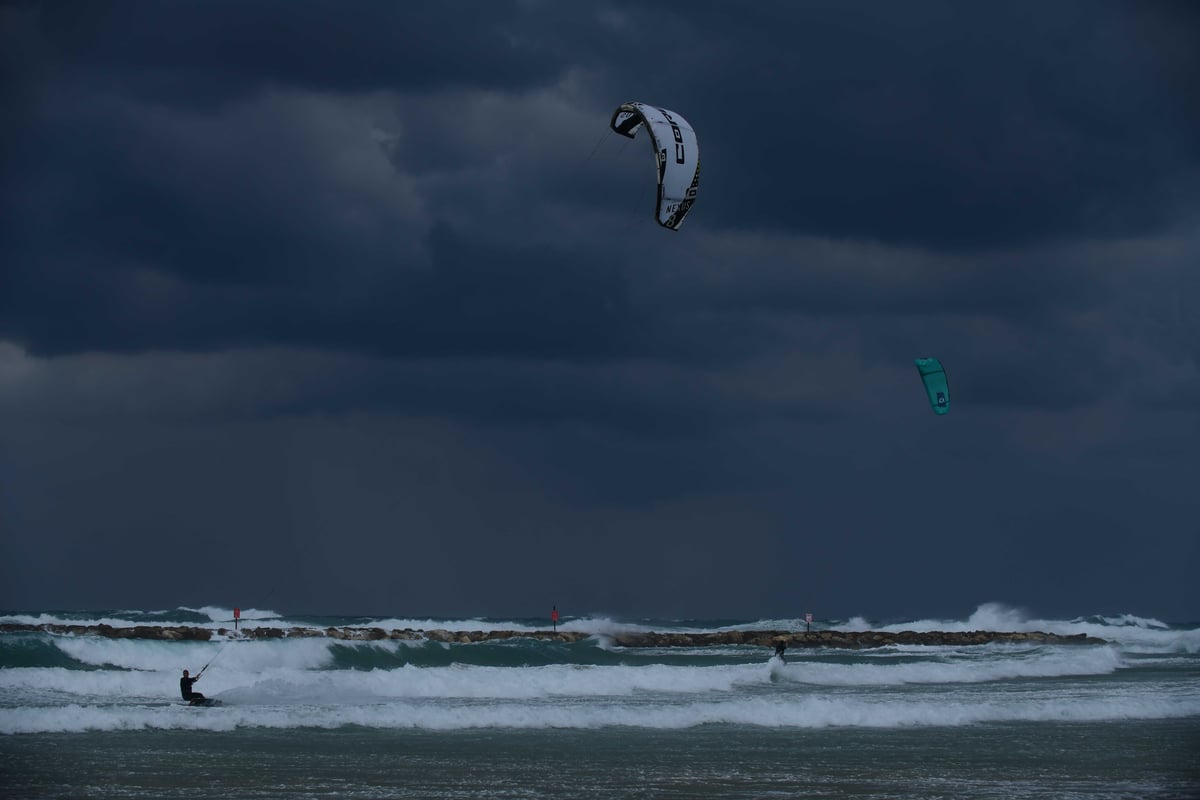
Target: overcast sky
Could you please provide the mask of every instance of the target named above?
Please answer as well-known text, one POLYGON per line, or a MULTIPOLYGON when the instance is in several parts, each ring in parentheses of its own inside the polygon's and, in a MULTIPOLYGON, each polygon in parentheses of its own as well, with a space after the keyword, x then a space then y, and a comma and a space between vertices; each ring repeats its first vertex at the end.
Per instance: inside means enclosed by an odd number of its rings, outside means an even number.
POLYGON ((8 2, 0 15, 0 609, 162 608, 211 604, 330 614, 533 616, 549 613, 690 617, 960 617, 993 600, 1049 616, 1129 612, 1175 622, 1200 620, 1200 8, 1185 2, 501 2, 8 2), (656 225, 652 145, 609 132, 612 110, 635 99, 677 111, 697 130, 702 163, 698 200, 678 233, 656 225), (933 415, 912 362, 936 355, 948 371, 952 412, 933 415))

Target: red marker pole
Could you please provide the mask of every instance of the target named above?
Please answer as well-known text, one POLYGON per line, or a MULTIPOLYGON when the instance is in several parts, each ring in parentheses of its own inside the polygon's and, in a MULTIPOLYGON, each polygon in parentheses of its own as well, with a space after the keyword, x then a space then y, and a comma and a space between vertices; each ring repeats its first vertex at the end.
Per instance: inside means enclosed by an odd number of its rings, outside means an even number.
POLYGON ((240 617, 240 608, 235 607, 233 611, 234 616, 235 628, 236 633, 238 629, 238 625, 240 617))
POLYGON ((552 609, 551 617, 553 628, 556 633, 557 628, 557 624, 559 620, 559 614, 555 605, 552 609))

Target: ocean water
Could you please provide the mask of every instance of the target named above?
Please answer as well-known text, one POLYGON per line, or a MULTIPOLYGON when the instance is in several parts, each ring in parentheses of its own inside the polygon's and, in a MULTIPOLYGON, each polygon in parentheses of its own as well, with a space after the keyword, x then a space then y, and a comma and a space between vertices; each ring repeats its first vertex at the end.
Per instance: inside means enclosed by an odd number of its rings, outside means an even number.
MULTIPOLYGON (((1200 798, 1200 626, 1126 616, 1052 620, 1027 619, 1014 610, 989 604, 964 620, 917 620, 887 625, 864 619, 814 621, 814 630, 1032 630, 1097 636, 1105 645, 1007 645, 890 647, 873 650, 791 649, 785 662, 756 646, 653 649, 615 647, 609 636, 618 631, 802 630, 800 620, 639 620, 565 617, 559 628, 589 634, 573 645, 522 638, 469 644, 416 641, 359 642, 320 638, 263 640, 218 636, 207 642, 169 642, 21 632, 0 634, 0 796, 18 798, 468 798, 1200 798), (223 702, 218 708, 188 708, 177 694, 180 669, 198 670, 209 665, 196 689, 223 702)), ((548 620, 291 617, 264 610, 243 610, 241 627, 348 626, 452 630, 546 630, 548 620)), ((158 611, 0 613, 0 623, 230 626, 231 608, 207 607, 158 611)))

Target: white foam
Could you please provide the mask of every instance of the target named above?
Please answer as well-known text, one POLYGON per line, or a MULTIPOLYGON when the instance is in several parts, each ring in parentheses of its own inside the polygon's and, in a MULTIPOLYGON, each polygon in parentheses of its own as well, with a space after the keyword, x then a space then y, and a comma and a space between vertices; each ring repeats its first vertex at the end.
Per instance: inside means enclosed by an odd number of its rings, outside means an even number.
MULTIPOLYGON (((527 623, 508 620, 493 620, 471 619, 442 620, 429 618, 388 618, 359 623, 346 627, 376 627, 385 629, 436 630, 444 630, 452 632, 493 631, 510 631, 523 632, 546 631, 555 629, 548 616, 544 622, 531 625, 527 623)), ((582 617, 558 622, 556 630, 564 632, 573 632, 594 635, 611 635, 638 632, 666 632, 676 629, 669 625, 648 626, 643 624, 617 621, 606 617, 582 617)))
MULTIPOLYGON (((212 623, 219 623, 223 625, 227 625, 235 620, 233 609, 219 606, 204 606, 199 608, 189 608, 185 607, 182 609, 193 613, 207 615, 212 623)), ((239 618, 241 622, 265 621, 269 620, 277 624, 280 620, 279 614, 273 611, 248 608, 240 608, 239 613, 239 618)))
POLYGON ((1113 617, 1081 618, 1070 620, 1041 619, 1032 617, 1020 609, 995 602, 982 604, 965 620, 930 619, 877 626, 858 616, 840 625, 832 626, 833 630, 850 631, 875 630, 890 632, 911 631, 935 631, 958 632, 982 631, 1028 632, 1039 631, 1061 635, 1087 635, 1102 639, 1139 652, 1200 652, 1200 629, 1174 630, 1157 620, 1126 614, 1113 617))
POLYGON ((111 666, 134 670, 199 671, 205 664, 220 663, 220 668, 256 672, 281 667, 304 669, 318 669, 328 666, 332 661, 330 647, 336 640, 316 638, 211 641, 207 642, 175 642, 151 640, 110 639, 96 637, 56 637, 51 641, 63 652, 82 663, 97 666, 111 666))
POLYGON ((152 623, 111 616, 80 618, 72 618, 46 613, 41 613, 36 615, 22 614, 12 614, 0 616, 0 623, 4 623, 36 626, 43 625, 71 625, 90 626, 107 625, 114 628, 128 628, 148 624, 160 625, 173 623, 162 620, 156 620, 152 623))
MULTIPOLYGON (((817 620, 816 627, 845 631, 879 630, 884 631, 1041 631, 1065 635, 1083 634, 1098 637, 1138 652, 1200 653, 1200 629, 1176 630, 1155 619, 1126 614, 1067 620, 1038 619, 1015 607, 993 602, 980 605, 966 620, 926 619, 882 625, 857 616, 838 624, 817 620)), ((231 608, 210 605, 156 612, 118 612, 89 618, 69 618, 49 613, 0 615, 0 622, 33 625, 107 625, 118 629, 148 624, 163 625, 188 625, 210 629, 229 628, 234 616, 231 608), (200 622, 172 619, 175 610, 204 615, 209 620, 200 622)), ((537 624, 508 620, 408 618, 394 617, 347 623, 345 627, 452 631, 457 632, 508 630, 523 632, 549 630, 552 626, 549 619, 537 624)), ((658 620, 651 623, 623 621, 604 616, 582 616, 559 623, 558 630, 604 636, 654 631, 664 633, 694 631, 702 629, 658 620)), ((239 628, 294 627, 321 629, 326 626, 290 620, 272 610, 242 609, 239 628)), ((802 619, 776 618, 713 627, 702 630, 805 630, 802 619)))
MULTIPOLYGON (((232 609, 214 606, 206 606, 199 608, 183 607, 171 610, 151 611, 123 610, 101 615, 87 615, 82 613, 69 616, 51 613, 27 614, 14 613, 0 615, 0 623, 7 623, 27 625, 70 625, 93 626, 105 625, 115 628, 127 628, 146 625, 157 626, 183 626, 213 629, 228 627, 234 620, 232 609), (197 621, 193 619, 185 619, 178 612, 208 616, 208 621, 197 621)), ((280 622, 279 614, 270 610, 240 609, 241 621, 251 623, 269 621, 277 626, 280 622)))
POLYGON ((683 702, 515 702, 481 705, 477 703, 411 700, 365 704, 335 704, 318 700, 286 705, 232 705, 196 710, 177 704, 138 705, 90 704, 0 709, 0 734, 64 731, 167 729, 230 731, 236 728, 334 728, 351 725, 379 728, 415 728, 441 730, 484 728, 597 728, 619 726, 652 729, 677 729, 709 724, 728 724, 780 728, 866 727, 871 728, 926 727, 953 727, 982 723, 1028 721, 1085 722, 1181 718, 1200 714, 1200 701, 1193 697, 1186 704, 1170 698, 1071 697, 1048 702, 1044 698, 1010 697, 966 701, 922 695, 918 698, 808 695, 782 698, 746 698, 683 702))
POLYGON ((551 628, 549 618, 544 626, 531 626, 513 621, 489 621, 473 618, 439 620, 431 618, 384 618, 345 626, 352 628, 381 628, 385 630, 443 630, 456 633, 463 632, 507 630, 526 632, 551 628))
MULTIPOLYGON (((787 664, 774 657, 764 663, 700 666, 653 664, 637 666, 605 666, 561 664, 533 667, 504 667, 460 665, 363 670, 325 670, 332 660, 326 644, 319 640, 235 642, 219 652, 219 667, 209 670, 196 688, 210 695, 236 690, 233 698, 247 703, 311 702, 348 703, 414 698, 515 700, 560 697, 590 698, 627 697, 643 694, 708 696, 734 692, 779 681, 823 687, 898 687, 923 684, 966 685, 1017 679, 1104 675, 1122 666, 1121 656, 1111 648, 1068 648, 1031 653, 985 654, 914 661, 897 652, 891 659, 875 656, 871 662, 839 663, 796 656, 787 664)), ((175 696, 181 667, 180 643, 83 642, 65 641, 65 649, 87 663, 116 665, 122 669, 70 670, 55 667, 0 670, 0 688, 11 694, 54 692, 86 698, 138 698, 175 696)), ((203 666, 200 650, 190 652, 193 674, 203 666)), ((202 654, 208 658, 214 653, 211 644, 202 654)))
POLYGON ((1045 649, 1033 652, 989 647, 982 651, 943 655, 936 659, 917 661, 897 660, 905 651, 875 652, 871 662, 849 664, 793 660, 779 676, 789 680, 828 686, 898 686, 912 684, 970 684, 1019 679, 1103 675, 1113 673, 1124 665, 1121 653, 1110 647, 1045 649))

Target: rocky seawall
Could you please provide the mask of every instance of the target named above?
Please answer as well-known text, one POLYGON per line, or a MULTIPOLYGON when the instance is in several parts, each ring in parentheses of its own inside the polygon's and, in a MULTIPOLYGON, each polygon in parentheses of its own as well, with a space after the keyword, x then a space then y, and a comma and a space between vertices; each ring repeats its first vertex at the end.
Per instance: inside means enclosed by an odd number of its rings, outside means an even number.
MULTIPOLYGON (((803 632, 760 630, 729 630, 712 632, 638 633, 616 633, 603 635, 615 646, 633 648, 703 647, 725 645, 749 645, 775 648, 781 643, 790 648, 828 648, 861 649, 900 645, 958 646, 996 643, 1105 645, 1105 640, 1083 634, 1067 635, 1038 632, 971 631, 967 632, 913 631, 891 632, 871 631, 851 632, 826 630, 803 632)), ((0 633, 41 632, 65 635, 94 636, 116 639, 144 639, 174 641, 206 641, 215 637, 244 639, 319 638, 360 641, 397 640, 423 640, 459 643, 470 643, 522 638, 571 643, 590 638, 596 634, 571 631, 458 631, 364 627, 331 627, 327 628, 246 626, 239 629, 180 626, 131 626, 0 623, 0 633)))

